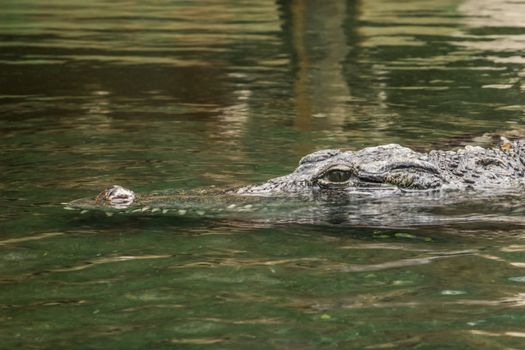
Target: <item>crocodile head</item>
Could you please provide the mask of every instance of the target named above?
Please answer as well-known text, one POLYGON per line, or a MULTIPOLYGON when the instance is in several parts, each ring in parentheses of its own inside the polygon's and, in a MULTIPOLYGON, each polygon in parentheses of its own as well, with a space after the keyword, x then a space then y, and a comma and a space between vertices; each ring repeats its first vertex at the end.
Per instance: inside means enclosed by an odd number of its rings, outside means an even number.
MULTIPOLYGON (((487 149, 479 147, 467 147, 454 151, 431 151, 423 154, 395 144, 366 148, 356 151, 333 149, 315 152, 302 158, 297 168, 291 174, 271 179, 261 184, 224 189, 212 188, 186 191, 172 190, 139 194, 120 186, 112 186, 104 190, 95 198, 84 198, 69 202, 65 208, 87 212, 104 212, 108 215, 123 214, 183 216, 188 217, 197 216, 237 218, 266 222, 344 222, 370 225, 401 224, 408 225, 435 222, 442 219, 429 211, 427 216, 422 210, 432 210, 437 207, 446 208, 466 200, 477 200, 483 208, 487 198, 498 196, 521 196, 525 183, 525 141, 515 141, 500 149, 487 149)), ((462 208, 447 214, 447 221, 452 214, 461 218, 462 208)), ((479 216, 467 215, 465 220, 479 220, 479 216)), ((506 207, 513 202, 506 199, 502 203, 506 207)))
MULTIPOLYGON (((525 173, 523 150, 524 146, 521 141, 514 142, 511 149, 503 150, 468 146, 457 151, 431 151, 427 153, 421 153, 396 144, 391 144, 366 148, 356 151, 333 149, 324 150, 312 153, 302 158, 297 168, 291 174, 271 179, 261 184, 247 186, 221 191, 220 195, 231 195, 244 197, 257 196, 262 197, 299 196, 303 198, 326 198, 331 199, 370 196, 380 196, 405 193, 440 192, 451 190, 478 189, 488 190, 513 188, 523 185, 525 173)), ((136 195, 131 191, 119 186, 113 186, 100 193, 96 202, 117 208, 132 205, 136 195)), ((192 192, 192 197, 206 195, 211 193, 205 191, 192 192)), ((218 195, 215 190, 211 195, 218 195)))
POLYGON ((440 168, 428 154, 419 153, 396 144, 366 148, 358 151, 345 151, 336 149, 324 150, 313 153, 302 158, 296 170, 288 175, 272 179, 260 185, 252 185, 240 188, 235 192, 244 195, 273 195, 299 193, 303 194, 310 193, 316 195, 349 195, 353 194, 364 195, 382 194, 395 192, 433 190, 439 189, 448 182, 440 168))
MULTIPOLYGON (((346 151, 335 149, 323 150, 308 155, 302 158, 296 170, 290 174, 269 180, 262 184, 230 189, 223 192, 228 195, 274 197, 296 195, 318 198, 324 196, 332 198, 359 195, 389 194, 393 192, 435 190, 441 188, 447 181, 440 170, 426 154, 419 153, 395 144, 364 148, 359 151, 346 151)), ((124 208, 131 205, 135 199, 134 192, 123 187, 114 185, 105 189, 96 198, 97 205, 110 205, 115 208, 124 208)))

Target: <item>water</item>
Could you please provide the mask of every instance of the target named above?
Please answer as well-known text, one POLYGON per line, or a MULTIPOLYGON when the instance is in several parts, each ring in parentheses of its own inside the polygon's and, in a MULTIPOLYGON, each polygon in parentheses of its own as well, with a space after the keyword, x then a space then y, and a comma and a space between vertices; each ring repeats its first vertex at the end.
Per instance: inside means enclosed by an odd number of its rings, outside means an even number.
MULTIPOLYGON (((77 215, 62 209, 62 202, 95 194, 109 184, 117 183, 141 191, 247 184, 290 172, 305 153, 328 147, 360 147, 395 142, 420 150, 457 147, 468 144, 493 145, 497 135, 523 136, 525 75, 523 3, 515 1, 339 1, 335 2, 291 1, 64 1, 6 0, 0 12, 0 250, 0 342, 2 348, 105 349, 135 348, 286 349, 346 348, 351 349, 520 349, 524 343, 525 241, 519 199, 506 202, 472 203, 471 215, 492 215, 490 222, 473 220, 412 227, 256 222, 232 219, 157 217, 108 218, 77 215)), ((441 209, 441 215, 455 215, 455 206, 441 209)))

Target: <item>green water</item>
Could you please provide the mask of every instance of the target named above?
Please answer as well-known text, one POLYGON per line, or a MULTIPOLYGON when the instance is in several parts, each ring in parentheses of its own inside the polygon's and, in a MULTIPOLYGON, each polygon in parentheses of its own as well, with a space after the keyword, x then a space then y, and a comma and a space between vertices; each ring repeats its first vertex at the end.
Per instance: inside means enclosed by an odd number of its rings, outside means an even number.
POLYGON ((421 226, 408 228, 261 222, 208 218, 146 217, 110 218, 81 215, 63 210, 63 202, 96 194, 107 185, 117 183, 139 191, 237 185, 260 181, 290 172, 305 153, 328 147, 360 147, 395 142, 421 150, 493 143, 497 135, 523 136, 525 84, 525 4, 515 1, 224 1, 71 1, 4 0, 0 14, 0 349, 523 349, 525 342, 525 234, 518 210, 510 226, 503 205, 493 207, 493 221, 421 226))

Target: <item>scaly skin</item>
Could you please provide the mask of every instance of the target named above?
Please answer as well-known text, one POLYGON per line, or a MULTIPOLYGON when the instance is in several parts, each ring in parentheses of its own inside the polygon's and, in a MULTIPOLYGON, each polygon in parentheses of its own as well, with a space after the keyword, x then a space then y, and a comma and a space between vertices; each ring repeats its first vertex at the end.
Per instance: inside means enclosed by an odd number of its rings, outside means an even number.
POLYGON ((446 191, 470 189, 480 191, 494 191, 524 186, 525 182, 525 142, 516 140, 508 150, 488 149, 468 146, 457 151, 431 151, 427 153, 420 153, 395 144, 366 148, 358 151, 324 150, 307 155, 301 160, 297 169, 291 174, 270 180, 260 185, 247 186, 237 190, 236 194, 249 195, 264 195, 306 193, 322 193, 350 195, 357 193, 380 194, 413 191, 446 191))
MULTIPOLYGON (((120 186, 113 186, 105 190, 94 199, 83 199, 69 203, 69 207, 80 209, 92 209, 103 208, 138 212, 153 211, 163 213, 173 209, 183 213, 193 209, 197 213, 232 209, 248 211, 279 206, 298 208, 304 201, 319 203, 324 202, 331 203, 345 201, 368 200, 379 208, 385 208, 386 202, 393 212, 400 197, 412 207, 425 201, 430 197, 447 198, 459 198, 463 192, 488 194, 520 194, 525 183, 525 141, 505 142, 500 148, 489 149, 468 146, 456 151, 431 151, 423 154, 395 144, 366 148, 356 151, 346 151, 335 149, 318 151, 303 157, 295 171, 290 174, 272 179, 262 184, 226 189, 209 189, 184 192, 168 192, 138 195, 120 186)), ((312 207, 311 211, 320 210, 312 207)))

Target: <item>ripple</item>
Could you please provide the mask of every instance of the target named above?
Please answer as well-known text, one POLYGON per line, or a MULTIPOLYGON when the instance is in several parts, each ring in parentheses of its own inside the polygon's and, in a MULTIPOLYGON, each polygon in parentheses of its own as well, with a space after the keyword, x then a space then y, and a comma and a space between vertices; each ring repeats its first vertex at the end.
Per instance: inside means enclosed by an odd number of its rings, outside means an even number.
POLYGON ((525 332, 517 331, 513 331, 493 332, 481 330, 470 330, 469 332, 475 335, 481 336, 498 337, 504 336, 511 337, 525 338, 525 332))
POLYGON ((218 344, 226 342, 230 340, 230 338, 226 337, 208 337, 204 338, 175 338, 170 340, 169 342, 173 344, 199 345, 209 345, 218 344))
POLYGON ((60 232, 51 232, 47 233, 44 233, 32 236, 27 236, 18 238, 14 238, 0 241, 0 245, 4 245, 15 244, 22 242, 23 242, 46 239, 52 237, 54 237, 64 235, 64 233, 60 232))
POLYGON ((204 321, 222 323, 240 325, 258 325, 260 324, 265 325, 269 325, 282 324, 286 322, 286 320, 281 318, 266 318, 248 319, 244 320, 234 319, 209 318, 200 318, 197 320, 204 321))
POLYGON ((467 294, 467 292, 462 290, 443 290, 439 293, 442 295, 460 295, 467 294))
MULTIPOLYGON (((525 276, 518 276, 516 277, 510 277, 507 279, 513 282, 525 283, 525 276)), ((523 267, 525 267, 524 265, 523 267)))
POLYGON ((205 267, 232 266, 267 266, 286 265, 298 267, 303 267, 303 263, 321 262, 325 259, 318 258, 304 258, 282 259, 251 258, 226 258, 222 259, 218 258, 220 259, 216 259, 205 261, 198 261, 172 267, 178 269, 182 268, 205 267))
POLYGON ((98 265, 115 263, 131 261, 138 260, 161 259, 171 258, 173 255, 143 255, 139 256, 127 255, 122 255, 120 256, 103 257, 83 262, 78 265, 70 267, 53 269, 49 270, 49 272, 63 272, 78 271, 93 267, 98 265))
MULTIPOLYGON (((3 276, 0 280, 1 283, 11 283, 18 281, 29 279, 44 275, 48 275, 53 273, 74 272, 83 270, 105 264, 112 264, 131 261, 157 259, 164 259, 173 257, 173 255, 143 255, 141 256, 125 255, 118 256, 102 257, 90 260, 84 261, 74 266, 36 271, 18 274, 14 276, 3 276)), ((102 279, 104 280, 95 280, 82 283, 85 284, 104 284, 113 282, 115 280, 102 279)))

